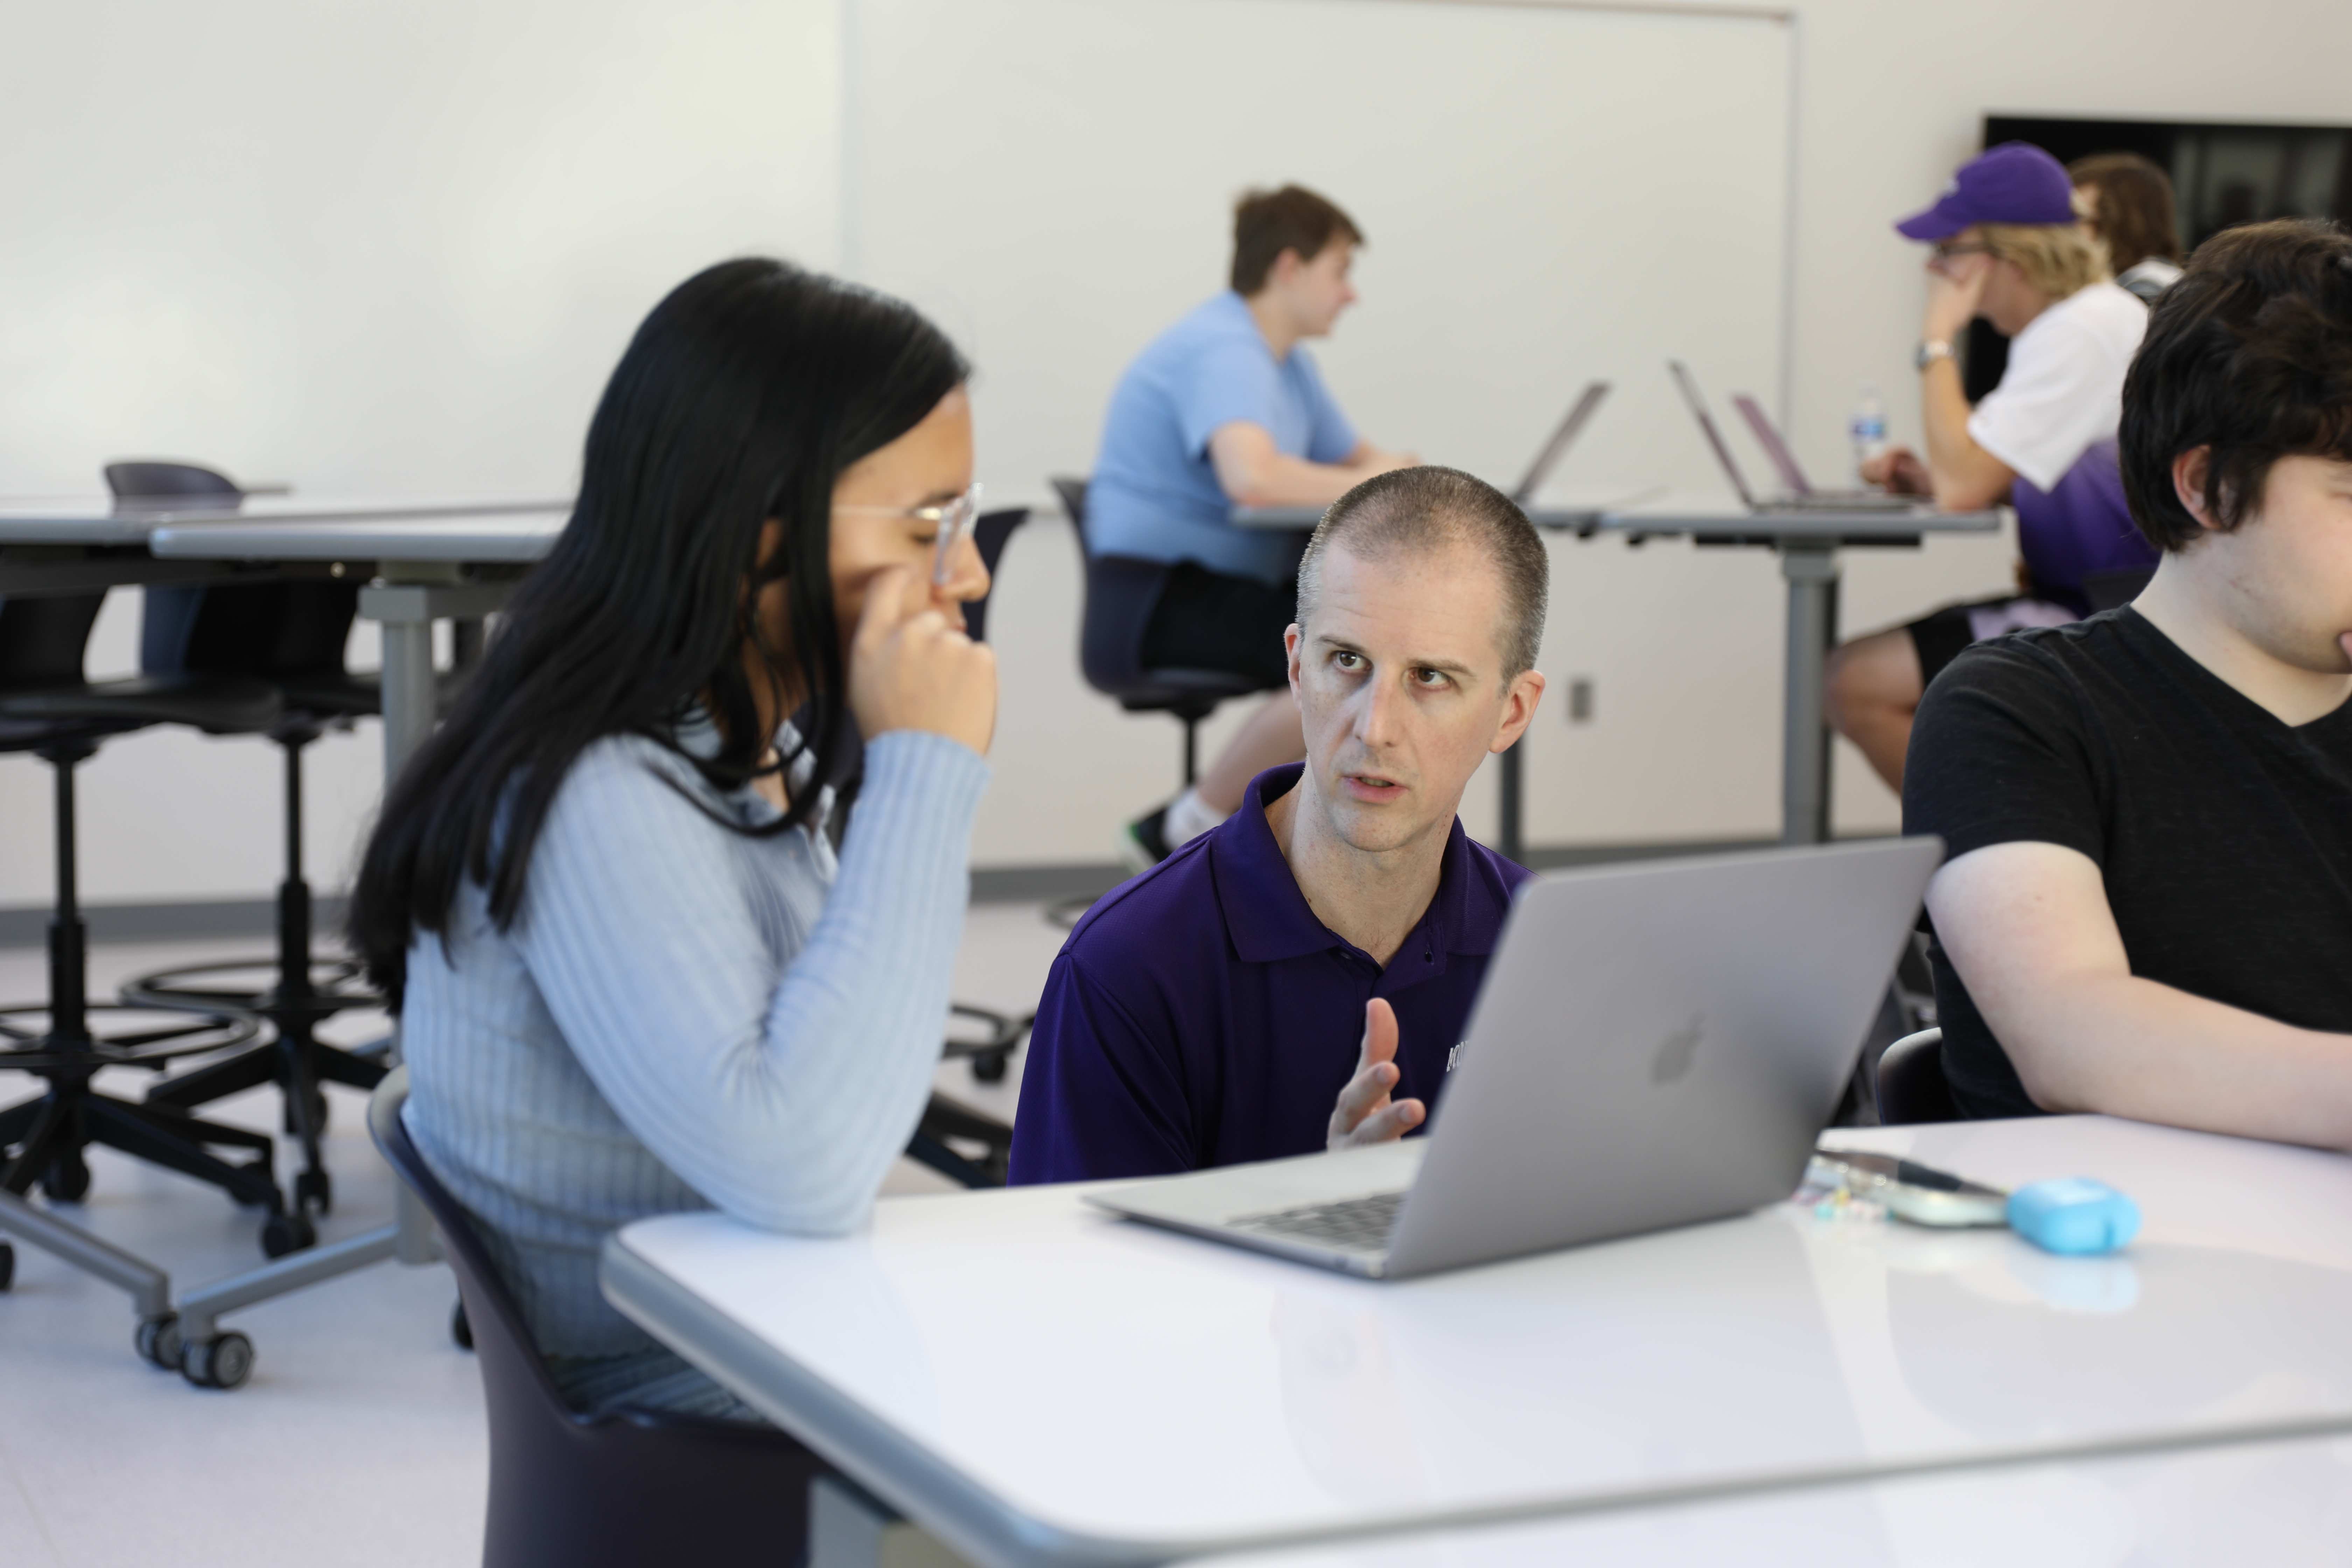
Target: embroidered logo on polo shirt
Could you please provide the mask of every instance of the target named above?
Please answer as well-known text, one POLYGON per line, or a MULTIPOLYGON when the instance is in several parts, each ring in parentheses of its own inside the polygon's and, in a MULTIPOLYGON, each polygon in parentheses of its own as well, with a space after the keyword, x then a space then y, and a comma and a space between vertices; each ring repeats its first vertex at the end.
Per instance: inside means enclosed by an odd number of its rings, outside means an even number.
POLYGON ((1450 1074, 1456 1067, 1463 1048, 1467 1041, 1463 1041, 1450 1048, 1444 1070, 1450 1074))

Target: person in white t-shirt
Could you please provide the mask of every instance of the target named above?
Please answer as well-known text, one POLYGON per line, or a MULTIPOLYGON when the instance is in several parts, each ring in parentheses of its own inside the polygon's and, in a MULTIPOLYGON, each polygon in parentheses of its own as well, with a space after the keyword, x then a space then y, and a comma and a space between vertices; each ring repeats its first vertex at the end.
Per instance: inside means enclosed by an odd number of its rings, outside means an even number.
POLYGON ((1921 378, 1925 454, 1896 446, 1864 466, 1862 478, 1895 491, 1929 498, 1943 510, 1976 510, 2009 500, 2020 512, 2020 591, 2000 598, 1947 606, 1912 623, 1847 641, 1831 656, 1826 698, 1832 721, 1899 793, 1913 717, 1927 685, 1969 643, 2025 627, 2063 624, 2090 613, 2090 583, 2155 564, 2124 504, 2114 448, 2125 375, 2147 326, 2147 306, 2111 281, 2101 245, 2080 223, 2067 171, 2042 150, 2014 142, 1993 148, 1962 167, 1935 205, 1895 226, 1906 237, 1929 243, 1928 295, 1916 363, 1921 378), (1998 386, 1970 410, 1954 350, 1958 334, 1979 315, 2011 339, 2008 366, 1998 386))

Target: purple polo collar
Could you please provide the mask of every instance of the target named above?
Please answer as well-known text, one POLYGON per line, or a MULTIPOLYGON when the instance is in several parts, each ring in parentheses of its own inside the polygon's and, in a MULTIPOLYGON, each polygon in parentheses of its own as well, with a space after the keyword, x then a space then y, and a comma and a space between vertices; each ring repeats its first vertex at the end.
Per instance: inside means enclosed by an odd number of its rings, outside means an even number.
MULTIPOLYGON (((1245 794, 1244 805, 1213 831, 1209 847, 1219 905, 1236 954, 1244 963, 1273 963, 1339 948, 1354 949, 1320 921, 1306 900, 1272 833, 1264 807, 1296 786, 1304 773, 1302 763, 1271 768, 1254 778, 1245 794)), ((1493 951, 1510 904, 1508 889, 1490 885, 1473 860, 1469 842, 1458 817, 1451 826, 1442 862, 1440 882, 1427 911, 1399 952, 1440 951, 1451 953, 1485 954, 1493 951)))

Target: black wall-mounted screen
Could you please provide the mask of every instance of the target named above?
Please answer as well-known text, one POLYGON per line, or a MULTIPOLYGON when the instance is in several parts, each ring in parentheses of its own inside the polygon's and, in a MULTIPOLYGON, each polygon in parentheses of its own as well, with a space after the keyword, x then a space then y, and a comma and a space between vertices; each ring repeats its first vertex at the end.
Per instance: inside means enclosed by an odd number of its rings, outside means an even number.
POLYGON ((2064 163, 2097 153, 2136 152, 2168 170, 2173 182, 2185 251, 2226 226, 2284 216, 2330 216, 2352 222, 2352 127, 2330 127, 2112 121, 1989 113, 1984 119, 1984 145, 2020 140, 2042 147, 2064 163))
MULTIPOLYGON (((2223 227, 2283 216, 2324 216, 2352 223, 2352 127, 2101 120, 2041 115, 1988 113, 1983 120, 1983 146, 2018 140, 2043 148, 2063 163, 2100 153, 2137 153, 2167 170, 2173 183, 2184 254, 2223 227)), ((1980 320, 1971 328, 1965 380, 1972 403, 1997 384, 2006 362, 2006 341, 1980 320)))

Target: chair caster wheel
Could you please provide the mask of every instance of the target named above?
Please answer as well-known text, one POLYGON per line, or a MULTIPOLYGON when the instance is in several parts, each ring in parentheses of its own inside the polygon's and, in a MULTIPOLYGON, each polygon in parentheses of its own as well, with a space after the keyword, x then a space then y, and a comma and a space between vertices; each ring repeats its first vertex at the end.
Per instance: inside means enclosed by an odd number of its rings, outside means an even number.
POLYGON ((469 1352, 475 1349, 475 1341, 464 1303, 461 1300, 453 1307, 450 1322, 450 1334, 453 1341, 458 1347, 469 1352))
POLYGON ((86 1161, 78 1151, 58 1155, 42 1177, 41 1184, 44 1194, 54 1202, 78 1203, 86 1195, 90 1184, 90 1173, 86 1161))
POLYGON ((142 1321, 135 1332, 134 1345, 141 1357, 153 1366, 165 1371, 179 1371, 183 1369, 186 1347, 182 1339, 175 1313, 167 1313, 159 1317, 142 1321))
POLYGON ((0 1241, 0 1292, 6 1292, 12 1287, 15 1264, 15 1254, 12 1245, 0 1241))
POLYGON ((979 1082, 994 1084, 1003 1081, 1009 1074, 1009 1054, 992 1053, 974 1056, 971 1061, 971 1076, 979 1082))
POLYGON ((297 1205, 305 1210, 323 1215, 332 1212, 332 1185, 330 1173, 322 1168, 299 1172, 294 1179, 294 1194, 297 1205))
POLYGON ((206 1340, 185 1344, 180 1371, 193 1386, 226 1390, 237 1388, 248 1379, 256 1358, 250 1341, 242 1333, 232 1331, 206 1340))
POLYGON ((308 1215, 297 1210, 273 1214, 265 1221, 261 1232, 261 1244, 265 1256, 274 1259, 313 1246, 317 1239, 315 1227, 308 1215))

